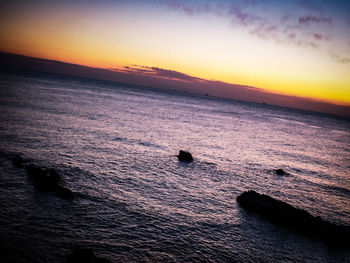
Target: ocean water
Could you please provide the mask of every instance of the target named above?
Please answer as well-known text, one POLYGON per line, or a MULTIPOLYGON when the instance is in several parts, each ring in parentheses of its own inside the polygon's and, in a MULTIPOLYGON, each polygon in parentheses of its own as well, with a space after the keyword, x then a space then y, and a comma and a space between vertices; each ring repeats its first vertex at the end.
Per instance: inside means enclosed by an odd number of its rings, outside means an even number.
POLYGON ((335 223, 350 226, 350 121, 344 118, 260 104, 248 103, 190 94, 54 75, 18 73, 1 73, 0 80, 0 256, 6 262, 64 262, 75 245, 94 249, 95 254, 114 262, 350 262, 350 251, 327 246, 321 241, 295 232, 243 210, 236 202, 236 197, 242 192, 251 189, 271 196, 335 223), (53 193, 43 193, 36 190, 24 170, 13 165, 10 158, 19 153, 29 162, 57 170, 62 175, 62 185, 73 191, 75 195, 73 201, 63 200, 53 193), (188 150, 194 155, 194 163, 179 163, 176 155, 180 149, 188 150), (279 177, 273 171, 282 167, 289 175, 279 177))

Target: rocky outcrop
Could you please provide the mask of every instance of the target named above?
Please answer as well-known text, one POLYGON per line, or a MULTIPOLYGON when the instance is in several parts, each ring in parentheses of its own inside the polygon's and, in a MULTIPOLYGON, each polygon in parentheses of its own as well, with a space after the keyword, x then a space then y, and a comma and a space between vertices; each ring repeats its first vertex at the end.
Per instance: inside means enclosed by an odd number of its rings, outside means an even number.
POLYGON ((61 179, 59 174, 53 169, 52 168, 48 169, 43 169, 40 167, 34 164, 29 164, 31 165, 26 165, 25 168, 28 174, 29 179, 31 179, 38 190, 44 192, 54 192, 60 197, 68 200, 73 198, 73 193, 68 189, 64 187, 63 187, 59 184, 60 180, 61 179))
POLYGON ((58 173, 53 169, 43 169, 36 165, 32 164, 28 165, 26 165, 25 168, 27 172, 30 179, 32 179, 35 185, 39 190, 44 191, 52 191, 56 190, 57 186, 59 185, 60 177, 58 173))
POLYGON ((276 169, 275 172, 277 175, 286 175, 287 173, 282 169, 276 169))
POLYGON ((75 247, 72 253, 68 258, 67 263, 79 263, 83 262, 88 263, 109 263, 109 261, 105 259, 98 257, 96 257, 94 253, 91 249, 85 248, 81 248, 77 247, 76 249, 75 247))
POLYGON ((192 157, 191 153, 190 153, 186 151, 181 150, 179 151, 179 155, 177 155, 177 156, 180 161, 191 162, 193 161, 193 157, 192 157))
POLYGON ((61 180, 60 176, 55 169, 51 168, 47 169, 32 163, 28 165, 29 161, 23 158, 20 154, 17 154, 12 157, 12 161, 13 165, 19 168, 24 168, 27 172, 29 178, 35 186, 37 190, 44 192, 52 192, 56 193, 59 197, 63 199, 70 200, 74 197, 73 193, 68 189, 60 185, 60 180, 61 180))
POLYGON ((281 224, 292 228, 305 234, 321 239, 330 245, 345 247, 350 247, 350 227, 337 225, 324 220, 320 217, 314 217, 306 211, 296 208, 286 203, 263 194, 260 194, 254 191, 246 191, 236 198, 239 205, 248 211, 254 212, 281 224))

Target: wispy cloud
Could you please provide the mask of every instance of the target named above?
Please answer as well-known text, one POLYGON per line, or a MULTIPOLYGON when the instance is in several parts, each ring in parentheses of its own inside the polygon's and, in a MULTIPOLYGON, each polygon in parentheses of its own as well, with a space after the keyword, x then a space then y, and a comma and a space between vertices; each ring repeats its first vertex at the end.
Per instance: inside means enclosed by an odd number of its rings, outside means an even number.
POLYGON ((174 79, 186 81, 198 81, 202 79, 198 78, 182 73, 177 71, 164 69, 156 67, 152 67, 153 72, 155 72, 157 76, 166 78, 170 79, 174 79))
POLYGON ((318 16, 314 15, 305 15, 307 16, 303 16, 299 17, 299 24, 310 25, 310 24, 317 23, 317 24, 322 23, 330 25, 332 24, 332 19, 323 15, 318 16))
MULTIPOLYGON (((204 13, 208 13, 228 18, 233 27, 244 27, 248 33, 258 38, 268 41, 273 41, 277 43, 289 44, 301 47, 316 49, 322 48, 327 53, 326 43, 332 42, 332 31, 334 28, 334 18, 323 8, 316 2, 309 0, 305 0, 295 1, 292 9, 286 5, 281 4, 276 8, 279 8, 278 12, 274 12, 269 9, 269 1, 242 0, 231 3, 224 2, 196 2, 176 0, 162 0, 170 9, 181 11, 191 16, 204 13)), ((342 63, 343 60, 334 60, 342 63)))
POLYGON ((139 75, 150 76, 165 79, 171 80, 188 81, 202 81, 202 79, 185 74, 184 73, 172 70, 165 69, 157 67, 152 67, 136 65, 131 65, 133 66, 126 66, 120 69, 110 69, 114 71, 127 73, 131 73, 139 75))
POLYGON ((348 57, 343 57, 335 53, 330 52, 330 54, 332 58, 333 59, 337 62, 344 64, 346 64, 350 63, 350 58, 348 57))
POLYGON ((243 10, 239 7, 232 5, 234 6, 229 7, 228 10, 228 15, 231 16, 231 23, 235 24, 238 23, 244 26, 251 26, 249 25, 260 23, 264 21, 265 20, 261 17, 247 12, 241 11, 243 10))

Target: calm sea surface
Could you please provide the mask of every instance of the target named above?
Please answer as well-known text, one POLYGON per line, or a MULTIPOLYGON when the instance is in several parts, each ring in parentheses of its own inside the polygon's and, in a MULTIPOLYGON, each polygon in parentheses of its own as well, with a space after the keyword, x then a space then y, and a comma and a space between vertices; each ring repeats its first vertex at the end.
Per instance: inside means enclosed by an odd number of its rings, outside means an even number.
POLYGON ((276 107, 173 92, 131 87, 103 82, 51 75, 21 73, 17 74, 1 73, 0 78, 0 231, 1 257, 13 262, 63 262, 75 245, 92 248, 97 255, 113 262, 350 262, 350 251, 328 247, 321 241, 299 234, 244 211, 236 202, 236 197, 242 192, 251 189, 277 198, 337 224, 350 225, 350 121, 330 116, 276 107), (76 193, 72 202, 61 199, 54 194, 38 192, 28 179, 24 169, 13 166, 11 156, 21 154, 28 162, 55 169, 62 175, 62 185, 76 193), (176 155, 180 149, 188 150, 194 155, 194 162, 189 164, 178 162, 176 155), (281 167, 290 174, 278 177, 273 171, 281 167))

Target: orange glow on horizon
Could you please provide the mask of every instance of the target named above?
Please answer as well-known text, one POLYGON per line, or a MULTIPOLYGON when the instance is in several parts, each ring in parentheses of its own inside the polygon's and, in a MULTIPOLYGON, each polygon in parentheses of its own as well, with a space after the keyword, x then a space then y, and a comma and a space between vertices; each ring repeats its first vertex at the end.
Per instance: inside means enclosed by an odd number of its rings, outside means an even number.
POLYGON ((208 14, 195 18, 171 12, 165 14, 158 12, 159 16, 153 16, 157 9, 149 9, 144 12, 140 9, 133 9, 129 6, 122 6, 113 12, 108 9, 102 9, 96 12, 92 9, 80 10, 58 10, 48 7, 44 10, 31 10, 23 13, 22 17, 8 12, 2 19, 0 29, 3 33, 0 37, 0 50, 6 52, 99 68, 119 68, 135 64, 172 70, 200 78, 256 87, 273 93, 307 98, 342 105, 350 105, 350 85, 349 64, 333 62, 328 54, 324 55, 321 51, 264 41, 248 34, 244 30, 225 25, 219 16, 212 19, 208 14), (133 12, 138 20, 133 19, 129 12, 133 12))

